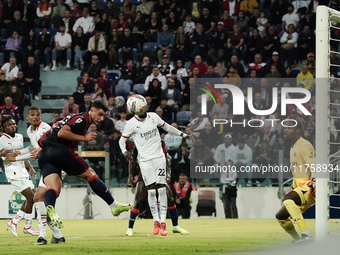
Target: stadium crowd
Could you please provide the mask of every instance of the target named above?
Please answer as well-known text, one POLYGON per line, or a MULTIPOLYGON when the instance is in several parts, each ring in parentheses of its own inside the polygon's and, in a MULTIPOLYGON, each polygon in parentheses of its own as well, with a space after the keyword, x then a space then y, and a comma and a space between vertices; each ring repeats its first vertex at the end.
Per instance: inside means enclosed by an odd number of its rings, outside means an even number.
MULTIPOLYGON (((125 102, 130 95, 138 93, 146 97, 149 111, 155 112, 166 122, 197 137, 194 146, 178 137, 160 131, 172 159, 172 179, 177 182, 181 172, 190 177, 190 163, 209 165, 220 163, 221 150, 226 151, 225 160, 231 159, 235 166, 258 164, 278 164, 278 150, 284 143, 282 128, 276 121, 273 126, 265 124, 262 128, 249 128, 230 127, 230 120, 237 121, 256 119, 275 119, 294 118, 303 123, 304 129, 302 136, 313 143, 315 135, 315 97, 314 93, 315 61, 315 13, 317 5, 327 5, 340 11, 340 1, 283 0, 265 1, 247 0, 239 1, 197 0, 183 1, 175 0, 139 1, 98 1, 43 0, 38 3, 16 0, 3 1, 0 11, 2 47, 0 51, 0 86, 1 116, 13 115, 17 121, 21 120, 24 107, 31 104, 30 99, 39 100, 38 94, 44 86, 40 79, 40 71, 68 72, 62 69, 57 69, 57 65, 65 64, 67 69, 82 70, 76 82, 75 91, 62 110, 62 118, 69 114, 88 111, 95 100, 103 100, 109 107, 108 117, 97 128, 94 124, 90 129, 98 134, 96 140, 83 145, 86 150, 109 150, 112 175, 120 181, 127 178, 127 164, 119 149, 118 142, 126 121, 132 117, 127 112, 125 102), (271 107, 273 99, 272 87, 279 89, 277 110, 271 115, 261 117, 248 112, 243 116, 233 116, 233 99, 231 93, 222 89, 217 90, 224 105, 211 106, 207 115, 202 115, 200 105, 202 91, 197 88, 198 81, 209 81, 210 77, 241 89, 245 97, 253 97, 255 109, 263 110, 271 107), (313 115, 308 117, 292 105, 287 108, 287 116, 281 116, 280 95, 281 87, 298 87, 310 90, 313 96, 311 101, 304 105, 313 115), (213 119, 228 119, 229 123, 213 128, 213 119), (107 70, 119 70, 120 75, 114 75, 107 70), (253 89, 253 95, 247 94, 249 87, 253 89), (294 69, 301 64, 301 71, 294 69)), ((95 158, 90 160, 99 176, 103 177, 104 163, 95 158)), ((236 177, 245 180, 245 185, 255 185, 263 180, 248 175, 236 177)), ((339 57, 333 53, 330 58, 332 63, 339 64, 339 57)), ((335 77, 339 75, 338 68, 331 67, 330 73, 335 77)), ((332 107, 331 114, 340 114, 338 107, 332 107)), ((221 180, 223 184, 236 185, 235 181, 221 180)), ((57 110, 51 123, 61 118, 57 110)), ((340 90, 340 84, 335 79, 334 89, 340 90)), ((289 94, 289 98, 298 98, 304 95, 289 94)), ((336 133, 332 137, 333 141, 340 140, 336 133)), ((332 125, 339 125, 338 121, 332 118, 332 125)), ((336 95, 332 100, 337 103, 340 99, 336 95)), ((339 38, 339 34, 333 31, 332 36, 339 38)), ((132 151, 133 142, 127 145, 132 151)), ((289 157, 285 154, 286 163, 289 157)))

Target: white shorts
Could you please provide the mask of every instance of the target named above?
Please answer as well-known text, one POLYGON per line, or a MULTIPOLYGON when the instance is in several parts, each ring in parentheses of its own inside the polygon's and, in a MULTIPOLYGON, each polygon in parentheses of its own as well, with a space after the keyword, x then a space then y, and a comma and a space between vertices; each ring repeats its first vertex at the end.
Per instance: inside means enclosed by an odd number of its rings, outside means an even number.
POLYGON ((21 192, 28 188, 34 189, 34 185, 30 178, 26 177, 22 177, 22 178, 13 179, 9 180, 9 181, 16 192, 21 192))
POLYGON ((156 158, 148 161, 140 162, 139 164, 141 172, 145 185, 145 186, 149 186, 149 185, 154 183, 159 184, 166 184, 166 161, 165 156, 161 156, 163 157, 156 158))
POLYGON ((43 178, 42 175, 39 181, 39 185, 37 186, 42 187, 46 189, 47 189, 47 188, 43 181, 43 178))

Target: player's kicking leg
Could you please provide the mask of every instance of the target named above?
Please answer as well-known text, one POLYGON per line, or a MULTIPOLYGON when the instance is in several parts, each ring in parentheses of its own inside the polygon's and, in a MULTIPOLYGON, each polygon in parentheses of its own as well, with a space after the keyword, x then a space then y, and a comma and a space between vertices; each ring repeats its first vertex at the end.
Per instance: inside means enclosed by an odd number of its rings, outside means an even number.
POLYGON ((39 245, 45 245, 47 244, 46 235, 46 225, 48 225, 53 232, 53 236, 51 240, 51 243, 64 243, 65 239, 62 235, 59 229, 55 226, 54 225, 48 217, 47 219, 47 213, 44 201, 44 195, 47 190, 47 189, 43 182, 41 177, 39 184, 39 186, 35 194, 34 198, 35 206, 38 216, 38 224, 40 232, 40 234, 36 244, 39 245))
POLYGON ((172 194, 172 192, 168 185, 166 185, 166 190, 168 205, 168 210, 171 217, 172 222, 173 226, 172 232, 175 233, 179 233, 182 235, 188 235, 189 233, 188 231, 178 226, 178 212, 172 194))
POLYGON ((95 172, 92 168, 88 168, 85 172, 77 176, 87 181, 94 192, 94 193, 100 197, 111 207, 111 211, 114 217, 115 216, 119 216, 122 212, 130 210, 133 206, 130 204, 125 204, 115 201, 104 182, 100 179, 98 177, 95 172))
POLYGON ((130 212, 129 224, 128 229, 126 233, 126 236, 132 236, 134 223, 135 223, 135 220, 139 213, 139 210, 144 203, 146 199, 147 195, 147 190, 145 185, 143 181, 138 181, 136 187, 135 195, 135 199, 134 204, 130 212))
POLYGON ((283 205, 281 209, 277 212, 276 217, 279 223, 286 232, 292 236, 294 240, 306 240, 312 238, 307 228, 306 224, 299 207, 302 203, 299 194, 294 190, 285 195, 283 201, 283 205), (293 222, 297 224, 301 231, 301 238, 295 228, 293 222), (292 221, 288 218, 291 217, 292 221))

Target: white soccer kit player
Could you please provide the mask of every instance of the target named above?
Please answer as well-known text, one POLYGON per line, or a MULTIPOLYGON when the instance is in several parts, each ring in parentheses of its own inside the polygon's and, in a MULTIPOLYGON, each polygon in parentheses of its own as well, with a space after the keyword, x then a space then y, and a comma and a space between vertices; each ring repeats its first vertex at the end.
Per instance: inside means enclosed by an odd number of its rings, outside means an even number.
POLYGON ((157 126, 163 127, 165 123, 157 114, 153 113, 148 113, 146 118, 142 121, 136 116, 130 119, 126 124, 121 137, 128 138, 133 138, 135 144, 138 151, 138 158, 139 164, 145 185, 147 186, 153 183, 162 184, 166 184, 166 177, 165 173, 166 163, 165 157, 161 145, 161 140, 159 132, 157 126))
MULTIPOLYGON (((28 188, 34 188, 33 184, 29 177, 29 175, 26 169, 23 161, 10 162, 5 160, 5 157, 1 157, 4 161, 6 178, 10 182, 12 186, 16 191, 21 192, 28 188)), ((7 150, 19 150, 23 148, 23 137, 21 134, 17 134, 13 137, 5 133, 0 137, 0 151, 7 150)))

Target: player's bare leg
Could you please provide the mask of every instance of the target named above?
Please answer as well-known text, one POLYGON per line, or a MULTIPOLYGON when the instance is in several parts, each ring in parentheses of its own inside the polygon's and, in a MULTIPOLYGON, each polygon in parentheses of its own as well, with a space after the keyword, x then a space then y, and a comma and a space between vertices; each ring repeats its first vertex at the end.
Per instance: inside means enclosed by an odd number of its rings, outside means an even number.
POLYGON ((301 205, 301 200, 299 195, 296 191, 292 191, 285 195, 283 201, 283 205, 281 209, 277 212, 276 217, 279 223, 286 232, 288 233, 296 240, 301 239, 295 228, 293 223, 289 217, 291 217, 293 221, 297 224, 300 229, 302 233, 301 238, 305 239, 309 239, 310 235, 299 207, 297 207, 301 205))
POLYGON ((60 193, 61 189, 61 180, 60 175, 54 172, 44 177, 44 182, 47 188, 47 190, 44 195, 44 199, 46 207, 47 214, 48 216, 51 220, 54 225, 59 228, 63 228, 63 224, 62 221, 55 211, 55 206, 56 200, 60 193))
POLYGON ((24 219, 25 215, 25 211, 26 199, 25 201, 21 206, 17 213, 13 219, 8 221, 7 223, 8 227, 10 227, 11 232, 13 236, 17 237, 17 226, 19 222, 23 219, 24 219))
POLYGON ((46 224, 48 225, 53 232, 53 236, 51 242, 54 243, 60 243, 65 242, 65 240, 60 231, 47 216, 46 205, 45 207, 44 199, 44 195, 47 190, 44 186, 39 186, 35 194, 34 199, 35 206, 38 216, 38 222, 40 233, 39 238, 36 244, 43 245, 47 244, 46 235, 46 224))
POLYGON ((114 200, 114 199, 109 191, 109 190, 103 181, 99 179, 95 172, 92 168, 88 168, 85 172, 77 176, 87 181, 92 189, 96 195, 100 196, 111 208, 111 211, 114 216, 119 216, 120 213, 131 209, 132 205, 128 204, 123 204, 114 200))
POLYGON ((25 226, 23 230, 23 233, 28 234, 35 235, 33 236, 39 235, 39 231, 35 230, 32 226, 32 209, 34 202, 33 200, 34 196, 34 192, 31 188, 27 188, 21 192, 24 197, 26 198, 26 202, 24 207, 25 217, 25 226))
POLYGON ((173 198, 172 192, 168 185, 165 185, 166 189, 168 208, 169 214, 170 214, 173 226, 173 228, 172 232, 175 233, 179 233, 182 235, 188 235, 189 233, 188 231, 178 226, 178 214, 175 202, 173 198))
POLYGON ((139 213, 139 210, 144 203, 147 197, 147 189, 144 182, 142 181, 140 181, 136 183, 135 198, 133 206, 130 212, 129 224, 128 229, 126 233, 126 236, 132 236, 134 223, 135 223, 135 220, 139 213))

